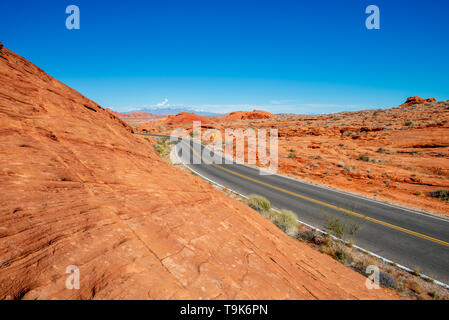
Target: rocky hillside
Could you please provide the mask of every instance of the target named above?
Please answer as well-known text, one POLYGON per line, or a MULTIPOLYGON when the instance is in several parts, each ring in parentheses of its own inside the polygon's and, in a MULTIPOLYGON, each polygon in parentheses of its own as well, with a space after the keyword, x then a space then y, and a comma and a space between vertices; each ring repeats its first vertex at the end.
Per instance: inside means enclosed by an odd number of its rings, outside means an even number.
POLYGON ((387 290, 366 290, 364 277, 346 268, 333 259, 289 238, 255 211, 228 197, 193 175, 174 168, 160 159, 149 142, 132 134, 130 127, 111 113, 45 73, 41 69, 3 47, 0 52, 0 205, 0 299, 291 299, 387 299, 397 297, 387 290), (80 290, 66 289, 67 267, 72 265, 80 268, 80 290))
POLYGON ((255 110, 251 112, 244 111, 240 111, 232 112, 223 117, 218 120, 221 122, 231 122, 245 120, 266 119, 274 118, 276 116, 266 111, 255 110))

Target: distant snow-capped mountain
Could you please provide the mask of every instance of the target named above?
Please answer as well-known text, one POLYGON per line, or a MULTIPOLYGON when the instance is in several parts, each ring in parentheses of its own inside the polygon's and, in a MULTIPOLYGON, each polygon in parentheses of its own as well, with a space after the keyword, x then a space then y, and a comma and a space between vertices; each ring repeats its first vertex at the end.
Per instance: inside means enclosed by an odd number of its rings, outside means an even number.
POLYGON ((185 107, 178 107, 175 106, 171 107, 154 107, 144 108, 133 110, 127 112, 123 112, 123 114, 126 114, 136 112, 142 112, 160 115, 175 115, 182 112, 186 112, 193 113, 204 116, 209 117, 222 115, 223 114, 211 112, 198 110, 197 110, 193 108, 185 107))

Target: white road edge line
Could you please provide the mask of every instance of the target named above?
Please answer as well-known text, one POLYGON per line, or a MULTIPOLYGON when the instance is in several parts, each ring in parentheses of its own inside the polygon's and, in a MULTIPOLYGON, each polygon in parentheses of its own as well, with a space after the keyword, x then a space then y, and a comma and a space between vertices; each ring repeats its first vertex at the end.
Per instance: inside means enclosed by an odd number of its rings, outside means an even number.
MULTIPOLYGON (((199 173, 195 170, 191 168, 187 165, 180 159, 176 150, 176 143, 173 149, 172 147, 171 153, 175 153, 174 154, 178 161, 188 169, 203 179, 224 189, 232 192, 248 200, 248 197, 238 192, 224 186, 210 179, 199 173)), ((410 273, 414 273, 414 270, 390 260, 370 251, 356 245, 351 246, 367 254, 377 258, 388 264, 394 265, 401 269, 410 273)), ((341 242, 346 243, 347 242, 327 232, 309 224, 297 219, 297 222, 306 226, 325 235, 328 235, 334 239, 341 242)), ((428 276, 424 274, 420 273, 419 276, 424 279, 430 280, 434 283, 449 290, 449 285, 428 276)), ((277 209, 273 208, 274 211, 281 212, 277 209)))

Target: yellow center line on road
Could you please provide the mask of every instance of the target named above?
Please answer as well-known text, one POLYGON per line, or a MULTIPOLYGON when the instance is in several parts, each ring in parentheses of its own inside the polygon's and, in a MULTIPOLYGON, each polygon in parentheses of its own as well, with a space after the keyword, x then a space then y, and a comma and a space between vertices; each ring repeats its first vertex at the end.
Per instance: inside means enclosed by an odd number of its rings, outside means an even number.
POLYGON ((440 244, 444 246, 449 247, 449 243, 420 233, 397 226, 356 212, 349 210, 318 200, 281 188, 261 181, 236 172, 212 163, 206 160, 199 154, 195 151, 191 145, 189 145, 190 149, 202 160, 206 162, 206 163, 231 174, 267 187, 273 189, 280 191, 284 193, 289 194, 302 199, 339 211, 343 212, 348 214, 374 223, 379 224, 392 229, 427 240, 436 243, 440 244))

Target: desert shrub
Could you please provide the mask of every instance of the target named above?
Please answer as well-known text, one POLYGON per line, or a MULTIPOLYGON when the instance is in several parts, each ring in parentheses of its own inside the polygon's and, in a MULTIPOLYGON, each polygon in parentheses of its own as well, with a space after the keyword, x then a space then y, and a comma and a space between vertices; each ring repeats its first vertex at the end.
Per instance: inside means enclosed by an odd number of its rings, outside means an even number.
POLYGON ((407 284, 408 284, 409 289, 419 295, 420 293, 421 295, 422 290, 418 283, 412 280, 409 280, 407 284))
POLYGON ((271 210, 261 212, 261 213, 264 217, 272 222, 274 221, 276 214, 276 212, 270 209, 271 210))
POLYGON ((413 125, 413 122, 411 121, 407 121, 406 123, 405 121, 405 126, 409 127, 413 125))
POLYGON ((431 197, 440 199, 449 202, 449 190, 438 190, 436 191, 430 192, 428 195, 431 197))
POLYGON ((169 139, 165 138, 161 138, 159 139, 158 139, 156 144, 153 144, 154 150, 160 155, 164 158, 168 157, 169 154, 171 150, 172 143, 169 139))
POLYGON ((291 232, 296 230, 298 226, 297 218, 295 214, 293 212, 286 210, 281 210, 280 212, 274 215, 273 223, 279 228, 286 233, 291 233, 291 232))
POLYGON ((369 157, 365 155, 360 154, 358 158, 358 160, 368 162, 370 161, 369 157))
POLYGON ((303 231, 298 234, 298 239, 307 242, 314 242, 315 235, 313 231, 307 230, 305 231, 303 231))
POLYGON ((377 152, 380 153, 385 153, 386 151, 387 150, 381 147, 379 148, 378 148, 377 152))
POLYGON ((327 214, 325 217, 325 228, 333 235, 338 238, 348 242, 352 244, 352 240, 357 234, 359 232, 360 226, 359 224, 351 221, 343 221, 339 218, 335 217, 329 217, 327 214))
POLYGON ((422 194, 422 192, 421 191, 417 191, 413 194, 417 196, 423 195, 422 194))
POLYGON ((270 201, 265 198, 257 195, 250 195, 247 201, 248 206, 249 206, 255 210, 261 212, 266 212, 270 211, 271 207, 270 201))
POLYGON ((333 251, 331 255, 338 261, 344 264, 349 261, 352 260, 352 257, 350 253, 342 246, 337 246, 333 251))
POLYGON ((326 216, 325 219, 326 219, 326 223, 325 228, 335 236, 341 239, 342 239, 345 233, 345 227, 343 223, 341 222, 339 218, 331 218, 333 217, 326 216))
POLYGON ((296 153, 292 152, 290 152, 290 154, 288 156, 289 159, 296 158, 297 157, 296 153))
POLYGON ((361 274, 366 275, 366 271, 369 265, 370 266, 377 266, 378 264, 378 262, 374 257, 370 256, 365 256, 360 260, 356 261, 354 265, 355 270, 356 270, 361 273, 361 274))
POLYGON ((387 288, 395 289, 397 286, 397 282, 389 273, 383 272, 381 271, 379 274, 379 281, 381 286, 387 288))

